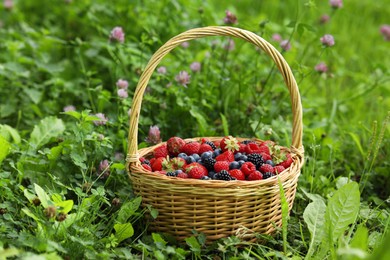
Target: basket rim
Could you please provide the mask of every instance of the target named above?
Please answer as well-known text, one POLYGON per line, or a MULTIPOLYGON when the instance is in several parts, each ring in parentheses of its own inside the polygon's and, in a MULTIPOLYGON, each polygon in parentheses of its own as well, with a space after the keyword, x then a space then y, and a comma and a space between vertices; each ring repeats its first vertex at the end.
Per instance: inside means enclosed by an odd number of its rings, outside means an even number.
MULTIPOLYGON (((265 180, 258 180, 254 181, 242 180, 227 181, 219 180, 203 180, 187 178, 188 179, 168 176, 155 172, 148 171, 142 167, 140 161, 132 164, 128 163, 126 168, 130 179, 140 175, 144 178, 149 178, 157 180, 165 184, 182 185, 196 187, 213 188, 217 187, 224 188, 246 188, 278 185, 279 179, 282 183, 289 179, 293 176, 299 174, 304 161, 302 150, 284 147, 285 146, 280 146, 282 150, 287 150, 291 155, 293 162, 290 167, 286 169, 282 172, 265 180)), ((151 153, 155 148, 167 143, 165 141, 152 146, 139 149, 137 154, 141 157, 151 153)), ((224 137, 193 137, 193 138, 182 139, 186 141, 199 141, 196 139, 206 138, 212 140, 219 140, 224 137)), ((266 141, 256 138, 251 138, 235 137, 239 140, 246 139, 255 140, 257 141, 264 142, 266 141)))

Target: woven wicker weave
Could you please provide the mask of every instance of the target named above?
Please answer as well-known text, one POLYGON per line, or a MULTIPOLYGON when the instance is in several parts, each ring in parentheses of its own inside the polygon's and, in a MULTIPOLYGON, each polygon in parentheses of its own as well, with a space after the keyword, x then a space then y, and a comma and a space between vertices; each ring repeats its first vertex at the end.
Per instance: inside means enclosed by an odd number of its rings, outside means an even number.
MULTIPOLYGON (((160 211, 157 219, 151 221, 150 229, 154 231, 169 233, 180 240, 192 235, 194 230, 205 233, 209 242, 224 237, 235 235, 248 240, 254 240, 256 233, 271 234, 277 226, 281 226, 282 221, 280 193, 278 177, 282 183, 287 201, 291 210, 296 191, 297 182, 303 162, 302 129, 302 110, 299 92, 297 85, 290 68, 282 56, 273 46, 257 35, 251 32, 237 28, 213 26, 189 30, 172 38, 167 42, 152 56, 141 77, 135 91, 130 118, 130 126, 128 140, 127 168, 135 194, 142 196, 143 200, 143 206, 150 205, 160 211), (139 161, 140 157, 150 155, 155 147, 159 145, 138 150, 137 144, 138 136, 138 124, 143 94, 152 74, 164 56, 177 46, 186 41, 207 36, 228 36, 240 38, 257 46, 263 50, 272 58, 282 75, 290 93, 293 117, 292 134, 292 143, 289 149, 293 159, 292 165, 277 176, 265 180, 255 181, 226 181, 186 179, 182 179, 149 172, 144 170, 139 161)), ((212 140, 221 140, 223 137, 207 137, 212 140)), ((199 140, 199 138, 193 138, 185 140, 199 140)))

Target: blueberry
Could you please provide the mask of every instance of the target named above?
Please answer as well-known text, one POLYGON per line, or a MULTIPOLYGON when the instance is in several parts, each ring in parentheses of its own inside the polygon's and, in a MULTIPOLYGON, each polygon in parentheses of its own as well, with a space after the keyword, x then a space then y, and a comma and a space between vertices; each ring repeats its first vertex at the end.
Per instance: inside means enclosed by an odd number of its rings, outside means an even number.
POLYGON ((214 158, 221 154, 221 149, 219 148, 215 150, 214 149, 213 156, 214 158))
POLYGON ((196 160, 194 161, 198 161, 200 158, 201 157, 197 154, 192 154, 191 156, 196 160))
POLYGON ((188 156, 186 153, 179 153, 178 156, 180 158, 186 159, 188 156))
POLYGON ((187 156, 186 159, 185 158, 187 164, 194 163, 192 162, 196 162, 195 158, 192 156, 187 156))
POLYGON ((240 160, 242 160, 246 162, 248 158, 247 157, 246 155, 242 155, 239 159, 240 160))
POLYGON ((211 178, 207 176, 203 176, 202 178, 201 176, 201 180, 210 180, 211 178))
POLYGON ((243 160, 239 160, 238 162, 240 167, 246 162, 243 160))
POLYGON ((271 165, 271 166, 275 166, 273 161, 272 160, 268 160, 264 163, 271 165))
POLYGON ((217 174, 213 171, 209 171, 208 176, 209 178, 214 179, 214 176, 217 174))
POLYGON ((229 164, 229 168, 230 170, 235 169, 239 169, 240 168, 240 164, 236 161, 234 161, 229 164))
POLYGON ((212 155, 213 153, 211 151, 206 152, 202 153, 201 158, 202 160, 206 160, 205 159, 213 156, 212 155))
POLYGON ((175 174, 177 175, 181 173, 183 173, 183 171, 179 169, 180 170, 175 170, 175 174))
POLYGON ((240 159, 242 155, 242 153, 239 153, 239 152, 235 154, 234 157, 235 161, 241 160, 240 159))

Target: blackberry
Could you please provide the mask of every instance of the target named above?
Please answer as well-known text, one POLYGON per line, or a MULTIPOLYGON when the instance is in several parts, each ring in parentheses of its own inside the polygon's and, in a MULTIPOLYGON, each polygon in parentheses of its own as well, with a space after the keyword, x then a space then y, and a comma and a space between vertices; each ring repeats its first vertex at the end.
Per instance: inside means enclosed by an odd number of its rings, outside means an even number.
POLYGON ((147 159, 145 159, 142 163, 142 164, 146 164, 150 166, 151 166, 150 161, 147 159))
POLYGON ((270 172, 265 172, 267 173, 263 173, 263 179, 267 179, 273 176, 274 176, 274 174, 270 172))
POLYGON ((217 180, 221 180, 230 181, 232 178, 228 171, 224 170, 221 171, 215 175, 215 179, 217 180))
POLYGON ((214 151, 216 148, 216 147, 214 143, 210 141, 206 141, 205 143, 211 146, 214 151))
POLYGON ((209 171, 208 173, 208 177, 212 179, 216 179, 215 178, 216 173, 213 171, 209 171))
POLYGON ((209 157, 205 158, 203 161, 202 159, 203 164, 208 170, 212 170, 214 169, 214 165, 216 162, 216 160, 211 157, 209 157))
POLYGON ((245 144, 254 143, 256 142, 252 140, 251 140, 245 140, 240 143, 247 145, 245 144))
POLYGON ((264 160, 263 158, 260 154, 256 153, 252 153, 247 156, 247 161, 251 162, 255 165, 257 169, 262 165, 264 164, 264 160))
POLYGON ((177 177, 177 173, 176 172, 172 172, 170 171, 166 173, 166 176, 175 177, 177 177))

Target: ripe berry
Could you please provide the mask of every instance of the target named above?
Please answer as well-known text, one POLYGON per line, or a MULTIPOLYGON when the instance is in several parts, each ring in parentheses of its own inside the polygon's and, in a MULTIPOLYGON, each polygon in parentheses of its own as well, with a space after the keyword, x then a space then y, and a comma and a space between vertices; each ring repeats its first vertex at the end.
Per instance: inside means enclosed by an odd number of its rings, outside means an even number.
POLYGON ((271 160, 266 160, 266 162, 264 163, 271 165, 271 166, 275 166, 273 161, 271 160))
POLYGON ((152 171, 152 169, 150 165, 146 164, 142 164, 142 166, 145 170, 150 171, 152 171))
POLYGON ((209 177, 212 179, 214 179, 214 178, 216 174, 214 171, 209 171, 208 176, 209 177))
POLYGON ((228 171, 224 170, 221 171, 215 175, 215 177, 217 180, 221 180, 230 181, 231 179, 231 177, 228 171))
POLYGON ((262 164, 264 165, 260 166, 260 172, 264 173, 269 172, 273 173, 274 171, 274 167, 270 166, 272 165, 266 164, 262 164))
POLYGON ((180 152, 183 146, 186 144, 184 140, 179 137, 171 137, 167 142, 167 149, 170 155, 173 156, 177 156, 180 152))
POLYGON ((199 179, 203 177, 208 175, 208 172, 206 168, 198 163, 192 163, 190 167, 186 168, 189 169, 188 174, 189 177, 195 179, 199 179))
POLYGON ((263 174, 263 179, 267 179, 275 175, 271 172, 266 172, 264 173, 263 174))
POLYGON ((214 168, 214 166, 216 162, 216 160, 211 157, 209 157, 203 160, 202 161, 204 166, 209 170, 213 170, 214 168))
POLYGON ((228 137, 225 137, 221 140, 220 145, 221 150, 224 151, 224 152, 229 150, 230 151, 234 152, 239 150, 239 147, 237 139, 231 136, 226 136, 228 137))
POLYGON ((256 153, 253 153, 248 155, 248 161, 253 163, 256 167, 257 168, 259 168, 262 164, 263 166, 264 162, 263 158, 260 154, 256 153))
POLYGON ((215 158, 222 153, 221 149, 217 148, 219 149, 215 149, 213 153, 213 157, 215 158))
POLYGON ((229 173, 231 176, 232 177, 236 178, 238 180, 245 180, 245 176, 243 172, 241 170, 237 169, 232 169, 234 170, 230 170, 229 173))
POLYGON ((226 151, 216 157, 215 159, 218 161, 226 161, 230 162, 234 161, 234 153, 230 151, 226 151))
POLYGON ((284 171, 286 169, 281 165, 277 165, 279 166, 275 166, 274 169, 274 173, 277 174, 278 174, 284 171))
POLYGON ((170 171, 166 173, 166 176, 175 177, 178 175, 174 172, 170 171))
POLYGON ((195 158, 192 156, 187 156, 186 159, 185 158, 187 164, 190 164, 196 162, 195 158))
POLYGON ((239 162, 235 161, 234 161, 230 163, 229 166, 229 170, 235 169, 239 169, 240 167, 240 166, 239 162))
POLYGON ((245 175, 245 176, 249 176, 251 173, 256 171, 256 167, 253 163, 249 162, 245 162, 241 167, 240 171, 241 170, 245 175))
POLYGON ((178 176, 176 177, 181 178, 188 178, 188 174, 187 174, 183 172, 180 173, 176 175, 178 176))
POLYGON ((219 172, 223 170, 224 170, 228 171, 229 169, 229 162, 227 161, 216 161, 215 165, 214 163, 214 168, 215 172, 219 172))
POLYGON ((197 154, 199 151, 200 147, 200 143, 196 142, 188 142, 190 143, 186 143, 182 148, 181 152, 186 153, 188 155, 197 154))
POLYGON ((255 171, 251 173, 247 178, 248 181, 262 180, 263 178, 263 177, 262 173, 258 171, 255 171))
POLYGON ((207 158, 212 158, 212 152, 208 151, 201 154, 201 159, 204 160, 207 158))
POLYGON ((279 165, 283 166, 286 170, 291 165, 293 161, 290 154, 287 154, 286 156, 287 158, 282 162, 277 165, 279 165))
POLYGON ((153 150, 153 156, 156 158, 162 157, 166 158, 168 155, 167 145, 165 144, 162 145, 157 147, 153 150))
POLYGON ((210 141, 206 141, 205 143, 211 146, 214 151, 216 148, 216 147, 214 143, 210 141))
POLYGON ((198 152, 199 154, 203 154, 205 152, 212 152, 213 150, 213 148, 209 145, 205 143, 203 144, 201 144, 198 152))
POLYGON ((201 180, 210 180, 211 178, 207 176, 203 176, 202 178, 201 176, 201 180))

